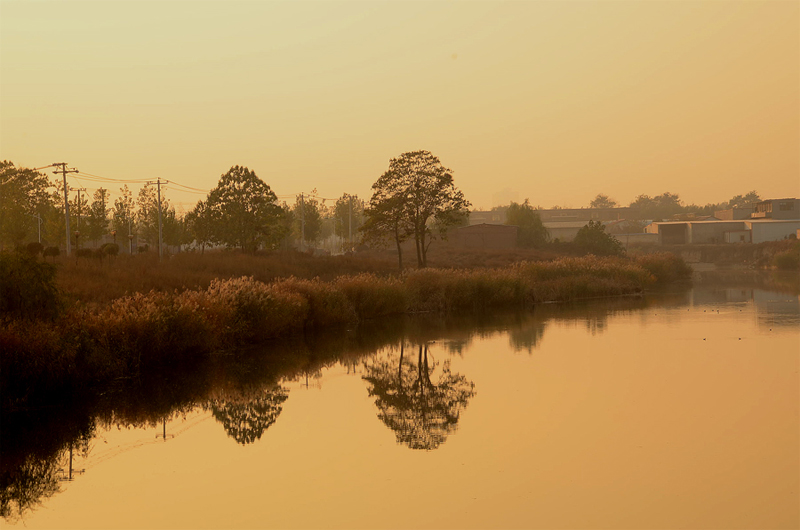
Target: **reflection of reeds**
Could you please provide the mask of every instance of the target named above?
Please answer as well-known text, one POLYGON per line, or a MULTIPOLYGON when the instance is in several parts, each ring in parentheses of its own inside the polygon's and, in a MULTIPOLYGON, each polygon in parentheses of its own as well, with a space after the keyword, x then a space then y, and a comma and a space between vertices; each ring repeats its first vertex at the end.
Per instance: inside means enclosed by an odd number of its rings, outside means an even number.
POLYGON ((321 328, 410 312, 470 312, 501 308, 525 308, 537 303, 637 293, 665 271, 671 271, 675 265, 658 266, 660 260, 674 262, 672 255, 647 256, 647 270, 632 260, 593 257, 565 258, 550 262, 522 262, 506 268, 461 270, 431 269, 410 271, 398 277, 363 274, 340 277, 331 282, 290 278, 267 284, 250 277, 211 281, 206 289, 148 293, 122 297, 99 309, 74 309, 57 322, 12 322, 0 328, 2 408, 24 406, 30 389, 47 385, 68 391, 65 381, 76 378, 82 382, 140 375, 144 367, 180 368, 204 358, 212 351, 227 350, 262 340, 290 335, 305 328, 321 328))

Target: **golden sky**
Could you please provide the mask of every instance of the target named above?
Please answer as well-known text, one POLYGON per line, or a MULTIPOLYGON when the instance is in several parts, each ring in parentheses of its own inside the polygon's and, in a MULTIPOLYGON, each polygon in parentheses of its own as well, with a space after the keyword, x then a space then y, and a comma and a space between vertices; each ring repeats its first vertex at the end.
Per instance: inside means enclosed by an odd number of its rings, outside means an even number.
MULTIPOLYGON (((336 197, 347 191, 365 197, 392 157, 409 150, 429 149, 454 171, 456 183, 477 208, 529 197, 533 205, 584 207, 599 192, 627 204, 639 194, 677 193, 685 202, 718 202, 756 188, 765 197, 800 196, 800 1, 568 1, 465 2, 97 1, 0 1, 0 157, 29 168, 64 161, 85 172, 117 179, 164 178, 208 190, 234 164, 251 168, 280 195, 318 190, 322 197, 336 197)), ((201 196, 170 191, 167 196, 189 208, 201 196)))

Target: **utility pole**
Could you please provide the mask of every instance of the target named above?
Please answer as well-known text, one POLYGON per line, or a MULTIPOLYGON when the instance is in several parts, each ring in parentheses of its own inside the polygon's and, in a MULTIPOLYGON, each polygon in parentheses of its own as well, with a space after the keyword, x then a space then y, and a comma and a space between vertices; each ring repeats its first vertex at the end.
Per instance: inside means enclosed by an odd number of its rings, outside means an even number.
POLYGON ((77 191, 77 207, 78 211, 77 214, 78 220, 77 227, 75 232, 76 240, 76 249, 79 248, 79 241, 81 225, 81 211, 80 192, 82 191, 86 192, 86 188, 70 188, 70 191, 77 191))
POLYGON ((352 212, 353 204, 352 195, 349 195, 349 227, 348 225, 349 231, 349 246, 351 253, 353 249, 352 232, 352 212))
MULTIPOLYGON (((160 177, 158 177, 156 182, 148 182, 148 184, 157 184, 158 210, 158 238, 159 258, 160 262, 163 258, 163 253, 162 218, 161 195, 161 185, 162 183, 160 177)), ((170 182, 168 181, 164 181, 164 185, 170 182)))
POLYGON ((132 245, 133 237, 134 237, 131 230, 131 219, 130 217, 128 218, 129 224, 129 232, 128 236, 129 242, 129 254, 133 256, 132 249, 132 245))
POLYGON ((41 245, 41 221, 42 221, 41 217, 38 213, 36 214, 28 214, 28 215, 37 219, 38 221, 38 241, 41 245))
POLYGON ((304 206, 304 194, 302 193, 300 194, 301 204, 301 250, 305 250, 305 229, 304 206))
POLYGON ((86 192, 86 188, 70 188, 70 191, 77 191, 77 216, 78 220, 77 229, 79 232, 81 228, 81 204, 80 197, 81 191, 86 192))
POLYGON ((75 168, 67 169, 67 164, 63 162, 61 163, 54 163, 50 165, 53 167, 60 167, 61 169, 57 169, 53 172, 57 174, 61 173, 63 178, 64 194, 65 217, 66 231, 66 255, 69 256, 71 249, 71 239, 69 219, 68 189, 66 178, 67 173, 76 173, 79 171, 75 168))

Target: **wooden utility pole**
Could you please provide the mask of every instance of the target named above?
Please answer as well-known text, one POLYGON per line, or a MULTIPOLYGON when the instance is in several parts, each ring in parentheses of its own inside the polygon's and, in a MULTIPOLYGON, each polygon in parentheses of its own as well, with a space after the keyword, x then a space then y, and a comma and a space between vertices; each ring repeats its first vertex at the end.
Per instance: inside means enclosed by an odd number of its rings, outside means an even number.
POLYGON ((66 233, 66 255, 69 256, 71 249, 71 238, 69 218, 69 212, 68 195, 69 187, 67 186, 66 177, 67 173, 76 173, 79 171, 75 168, 67 169, 67 163, 61 162, 63 163, 53 163, 51 167, 60 167, 60 169, 56 169, 53 173, 57 174, 61 173, 63 178, 65 215, 66 233))
MULTIPOLYGON (((162 220, 161 193, 161 185, 162 183, 160 177, 158 177, 156 182, 148 182, 148 184, 157 184, 158 210, 158 238, 159 258, 160 262, 163 258, 163 243, 162 220)), ((168 181, 164 181, 164 185, 170 182, 168 181)))

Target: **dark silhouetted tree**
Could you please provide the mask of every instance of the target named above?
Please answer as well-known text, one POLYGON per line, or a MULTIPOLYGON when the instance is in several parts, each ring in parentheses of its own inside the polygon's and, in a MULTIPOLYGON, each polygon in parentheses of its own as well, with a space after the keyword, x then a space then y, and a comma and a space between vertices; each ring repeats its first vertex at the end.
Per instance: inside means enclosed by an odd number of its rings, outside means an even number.
POLYGON ((403 270, 402 249, 402 243, 408 239, 413 233, 413 226, 405 214, 405 198, 402 191, 394 188, 391 181, 387 178, 384 182, 388 186, 377 186, 386 175, 385 175, 372 187, 375 191, 370 201, 370 206, 364 209, 365 221, 360 230, 364 242, 376 246, 384 246, 390 241, 395 243, 398 254, 399 270, 403 270))
POLYGON ((212 241, 231 247, 237 247, 249 252, 255 252, 259 247, 276 248, 285 235, 285 229, 282 223, 283 213, 277 202, 277 198, 268 185, 249 169, 241 166, 235 166, 222 176, 216 188, 212 189, 205 202, 212 225, 212 241))
POLYGON ((445 238, 448 228, 460 225, 469 214, 468 209, 470 203, 464 198, 463 193, 454 186, 452 171, 444 167, 437 158, 428 151, 406 152, 390 160, 389 170, 380 177, 373 186, 373 197, 366 213, 369 218, 373 209, 386 210, 390 218, 397 212, 404 224, 410 227, 414 236, 418 267, 427 267, 427 252, 431 241, 436 237, 445 238))

